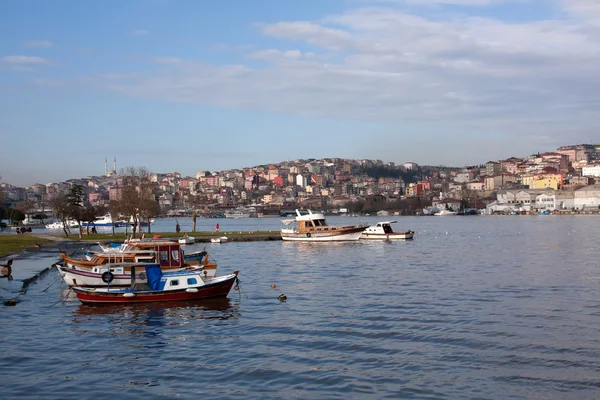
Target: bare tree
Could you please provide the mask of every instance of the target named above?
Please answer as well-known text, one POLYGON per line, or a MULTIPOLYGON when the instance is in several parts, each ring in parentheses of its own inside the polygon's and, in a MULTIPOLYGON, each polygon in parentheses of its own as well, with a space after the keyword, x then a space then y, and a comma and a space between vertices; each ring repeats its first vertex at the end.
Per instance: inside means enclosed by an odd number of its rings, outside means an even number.
MULTIPOLYGON (((1 184, 0 186, 0 207, 2 207, 4 203, 5 197, 5 191, 3 186, 1 184)), ((0 174, 0 182, 2 181, 2 177, 0 174)))
POLYGON ((135 236, 143 218, 147 218, 150 232, 150 218, 158 214, 158 205, 155 198, 154 192, 155 186, 150 178, 151 172, 143 166, 138 168, 130 166, 125 168, 120 172, 123 182, 122 198, 119 204, 119 208, 132 225, 133 235, 135 236))
POLYGON ((77 223, 79 227, 79 238, 82 239, 82 224, 84 209, 84 187, 78 184, 74 184, 67 197, 69 205, 69 213, 70 217, 74 219, 77 223))
POLYGON ((120 205, 118 201, 114 201, 112 202, 111 202, 107 210, 107 211, 111 218, 112 224, 112 234, 114 237, 115 233, 115 225, 120 214, 120 205))
POLYGON ((98 208, 91 205, 87 205, 89 206, 84 207, 81 214, 83 223, 84 222, 86 222, 86 235, 88 235, 89 237, 90 231, 90 226, 98 217, 98 216, 103 214, 102 210, 98 208))
POLYGON ((70 230, 68 225, 67 220, 70 214, 70 207, 69 200, 66 195, 62 195, 54 198, 50 200, 50 204, 56 217, 62 222, 63 226, 63 230, 67 238, 70 234, 70 230))
POLYGON ((36 206, 34 202, 32 200, 26 199, 21 204, 16 207, 15 208, 20 211, 25 215, 26 220, 30 220, 32 215, 32 211, 34 210, 36 206))
POLYGON ((37 204, 37 206, 40 211, 39 217, 41 225, 42 224, 44 224, 44 219, 49 217, 44 213, 48 204, 47 203, 45 200, 40 200, 37 204))

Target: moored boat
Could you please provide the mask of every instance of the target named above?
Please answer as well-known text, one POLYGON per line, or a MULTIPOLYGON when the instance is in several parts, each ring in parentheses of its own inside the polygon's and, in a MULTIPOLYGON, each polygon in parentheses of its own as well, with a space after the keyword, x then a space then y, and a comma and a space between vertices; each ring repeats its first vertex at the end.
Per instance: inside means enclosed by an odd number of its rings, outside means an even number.
POLYGON ((129 288, 112 288, 108 286, 101 288, 89 288, 77 286, 73 288, 76 295, 81 302, 87 304, 105 304, 180 301, 195 300, 227 296, 233 285, 237 280, 238 271, 228 275, 206 279, 199 271, 181 271, 164 274, 158 265, 147 265, 144 270, 147 277, 147 283, 140 284, 135 281, 135 273, 132 273, 131 284, 129 288))
POLYGON ((382 222, 378 222, 376 225, 370 226, 361 234, 361 239, 370 240, 408 240, 413 239, 414 235, 414 231, 409 230, 404 232, 394 232, 390 224, 396 223, 398 221, 384 221, 382 222))
POLYGON ((455 216, 459 213, 458 212, 445 209, 443 209, 438 212, 435 213, 434 216, 455 216))
MULTIPOLYGON (((110 215, 104 215, 100 217, 89 223, 90 228, 91 227, 93 226, 98 227, 124 227, 126 222, 118 220, 114 221, 110 215)), ((83 228, 88 226, 88 222, 83 222, 82 220, 82 224, 83 228)))
POLYGON ((194 244, 195 242, 195 238, 192 236, 188 236, 186 233, 184 236, 179 238, 178 241, 179 244, 194 244))
POLYGON ((283 240, 292 241, 309 241, 313 242, 328 241, 354 241, 359 240, 362 233, 368 227, 361 225, 339 226, 329 226, 323 214, 319 213, 313 213, 310 209, 307 214, 303 214, 297 209, 295 219, 290 219, 282 220, 281 236, 283 240))
MULTIPOLYGON (((49 230, 62 230, 64 226, 63 222, 61 221, 56 221, 45 225, 45 228, 49 230)), ((77 228, 78 226, 77 222, 72 220, 66 220, 66 225, 70 228, 77 228)))
MULTIPOLYGON (((117 287, 129 286, 132 279, 131 275, 132 271, 137 271, 135 274, 135 281, 139 283, 146 283, 146 275, 144 271, 145 266, 150 265, 159 265, 152 263, 117 263, 115 264, 107 264, 86 269, 79 269, 69 268, 63 265, 55 264, 60 276, 70 286, 97 287, 102 287, 110 283, 110 286, 117 287)), ((213 278, 216 274, 216 268, 205 268, 201 265, 185 267, 163 271, 164 274, 185 270, 200 272, 204 278, 213 278)))
POLYGON ((219 237, 214 237, 210 239, 211 243, 223 243, 228 241, 228 237, 226 236, 223 236, 219 237))

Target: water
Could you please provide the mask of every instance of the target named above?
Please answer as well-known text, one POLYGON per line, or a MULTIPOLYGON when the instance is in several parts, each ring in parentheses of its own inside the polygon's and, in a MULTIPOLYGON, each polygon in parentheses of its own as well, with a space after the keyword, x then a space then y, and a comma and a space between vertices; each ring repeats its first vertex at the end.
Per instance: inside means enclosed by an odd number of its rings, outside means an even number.
MULTIPOLYGON (((398 217, 397 230, 410 229, 417 231, 414 242, 307 243, 269 242, 198 244, 191 248, 206 248, 219 265, 221 275, 239 268, 242 292, 232 291, 226 299, 188 304, 95 307, 80 305, 64 285, 56 283, 54 271, 32 285, 16 307, 0 307, 0 330, 3 352, 0 362, 3 398, 183 398, 240 399, 258 398, 381 399, 584 399, 600 397, 600 317, 598 251, 600 225, 596 216, 548 216, 476 217, 398 217), (289 299, 282 304, 276 297, 283 292, 289 299)), ((279 219, 246 219, 233 222, 264 231, 274 223, 278 230, 279 219)), ((331 219, 330 223, 349 222, 341 218, 331 219)))

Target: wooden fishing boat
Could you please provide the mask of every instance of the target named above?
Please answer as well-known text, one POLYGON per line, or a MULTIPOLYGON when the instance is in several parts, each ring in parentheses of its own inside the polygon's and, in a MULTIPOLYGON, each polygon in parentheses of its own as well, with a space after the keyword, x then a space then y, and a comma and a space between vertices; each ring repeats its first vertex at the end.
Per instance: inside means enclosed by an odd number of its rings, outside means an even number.
POLYGON ((398 221, 385 221, 383 222, 378 222, 376 225, 370 226, 362 233, 361 239, 368 240, 408 240, 413 239, 414 235, 414 231, 409 230, 404 232, 394 232, 390 224, 396 223, 398 221))
MULTIPOLYGON (((135 278, 137 283, 145 283, 147 278, 143 268, 147 265, 154 265, 151 263, 118 263, 114 264, 107 264, 89 269, 71 269, 59 264, 55 264, 59 274, 68 286, 101 287, 106 286, 108 278, 112 287, 120 287, 129 286, 131 281, 131 273, 132 267, 138 271, 135 278)), ((200 272, 204 278, 212 278, 216 276, 216 264, 213 264, 206 268, 201 265, 191 266, 167 270, 163 273, 175 272, 184 270, 200 272)))
MULTIPOLYGON (((64 281, 70 286, 90 286, 97 287, 105 285, 105 281, 103 281, 103 276, 108 272, 112 273, 115 281, 112 286, 125 286, 129 284, 131 271, 133 267, 140 267, 155 264, 154 258, 150 261, 141 262, 133 261, 120 261, 118 258, 112 259, 108 257, 102 260, 110 260, 101 264, 93 264, 80 260, 75 260, 61 253, 61 257, 63 257, 64 265, 56 264, 56 267, 64 281)), ((175 256, 174 252, 162 255, 161 262, 158 264, 164 272, 186 270, 190 270, 200 272, 204 277, 209 278, 216 276, 217 264, 210 261, 207 251, 193 252, 194 261, 192 259, 189 263, 185 257, 183 263, 179 262, 180 257, 176 257, 168 258, 168 255, 175 256)), ((144 272, 139 272, 139 275, 136 277, 138 282, 143 282, 145 278, 144 272)), ((138 268, 137 271, 143 271, 143 269, 138 268)))
POLYGON ((329 241, 352 241, 359 240, 362 233, 367 227, 362 225, 342 226, 329 226, 323 214, 317 213, 313 214, 311 210, 308 210, 308 214, 302 214, 296 209, 296 215, 295 219, 290 219, 282 220, 281 236, 283 240, 292 241, 308 241, 312 242, 329 241))
POLYGON ((77 286, 72 289, 80 301, 86 304, 103 304, 184 301, 227 296, 233 284, 237 282, 238 271, 228 275, 205 279, 199 271, 181 271, 164 273, 158 264, 144 266, 147 279, 147 283, 140 284, 136 283, 135 267, 131 274, 131 284, 129 288, 112 288, 108 285, 102 288, 89 288, 77 286))
MULTIPOLYGON (((164 239, 160 238, 161 239, 137 239, 133 240, 131 239, 127 240, 123 243, 109 243, 105 244, 101 243, 96 243, 101 249, 103 253, 108 253, 112 254, 119 253, 124 253, 136 251, 142 252, 147 251, 152 253, 155 251, 149 243, 168 242, 164 239), (140 249, 142 250, 135 250, 140 249)), ((206 255, 206 250, 199 251, 187 252, 183 251, 185 264, 195 265, 201 262, 206 255)), ((97 252, 89 251, 85 253, 86 259, 90 260, 97 252)))

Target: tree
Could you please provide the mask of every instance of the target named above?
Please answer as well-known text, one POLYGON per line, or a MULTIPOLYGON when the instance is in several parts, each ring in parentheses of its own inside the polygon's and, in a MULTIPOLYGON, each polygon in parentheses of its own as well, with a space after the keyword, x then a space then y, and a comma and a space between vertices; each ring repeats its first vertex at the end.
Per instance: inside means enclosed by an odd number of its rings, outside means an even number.
POLYGON ((82 221, 86 222, 86 234, 89 235, 90 231, 90 226, 99 216, 103 214, 103 210, 100 209, 91 205, 87 205, 89 206, 84 207, 81 214, 82 220, 82 221))
POLYGON ((159 210, 154 193, 156 186, 150 179, 151 172, 143 166, 138 168, 130 166, 125 168, 120 172, 123 182, 122 198, 119 202, 119 210, 132 225, 133 235, 135 236, 138 228, 141 224, 142 219, 147 219, 150 233, 150 218, 156 216, 159 210))
POLYGON ((69 216, 74 219, 77 223, 79 227, 79 238, 82 239, 82 224, 84 209, 84 187, 78 184, 74 184, 71 188, 69 193, 67 196, 69 208, 69 216))
MULTIPOLYGON (((2 207, 4 203, 5 197, 5 193, 4 186, 0 185, 0 207, 2 207)), ((0 182, 2 181, 2 177, 0 174, 0 182)))
POLYGON ((115 225, 120 214, 120 205, 118 201, 114 201, 110 203, 110 204, 107 211, 109 214, 111 218, 112 224, 112 234, 114 237, 115 233, 115 225))
POLYGON ((29 214, 30 218, 31 218, 32 211, 36 208, 36 206, 34 202, 28 199, 26 199, 17 207, 16 208, 23 213, 26 218, 29 214))
POLYGON ((155 200, 151 199, 142 199, 140 210, 140 221, 145 220, 147 224, 148 228, 148 233, 151 233, 151 218, 158 216, 160 211, 159 204, 155 200))
POLYGON ((191 198, 192 214, 193 224, 192 228, 192 232, 196 232, 196 228, 197 218, 198 217, 200 213, 199 211, 199 207, 202 203, 202 199, 200 196, 196 195, 192 195, 191 198))
POLYGON ((56 217, 62 222, 63 226, 63 230, 66 236, 69 237, 70 229, 67 221, 69 217, 70 213, 70 206, 68 197, 64 195, 60 195, 50 200, 50 204, 56 217))

